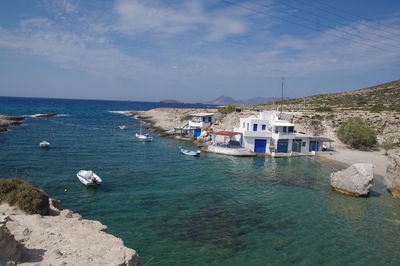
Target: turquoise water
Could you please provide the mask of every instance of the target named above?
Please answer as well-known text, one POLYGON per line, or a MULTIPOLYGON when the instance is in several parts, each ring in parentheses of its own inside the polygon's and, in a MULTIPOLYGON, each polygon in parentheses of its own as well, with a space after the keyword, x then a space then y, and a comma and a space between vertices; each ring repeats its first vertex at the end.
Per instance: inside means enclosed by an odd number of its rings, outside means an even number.
POLYGON ((18 176, 46 190, 50 196, 61 200, 64 207, 80 213, 85 218, 98 220, 107 225, 109 232, 123 239, 125 245, 138 251, 142 265, 313 265, 317 264, 338 265, 346 264, 363 265, 400 265, 400 257, 398 250, 400 226, 400 201, 390 197, 380 182, 375 183, 370 198, 355 198, 338 194, 329 188, 329 176, 333 169, 310 158, 271 159, 262 157, 248 158, 237 158, 204 153, 198 158, 180 155, 178 146, 193 147, 190 143, 156 137, 153 143, 138 143, 133 136, 139 129, 138 121, 122 115, 106 112, 110 110, 145 110, 164 105, 153 103, 28 99, 0 98, 0 114, 17 115, 26 115, 38 113, 61 113, 67 116, 44 119, 28 118, 21 127, 12 128, 11 132, 0 134, 0 172, 2 177, 18 176), (80 184, 75 175, 79 169, 92 169, 103 178, 104 184, 97 189, 87 188, 80 184), (46 138, 53 146, 47 150, 38 148, 38 143, 46 138), (126 124, 130 130, 122 131, 116 127, 121 124, 126 124))

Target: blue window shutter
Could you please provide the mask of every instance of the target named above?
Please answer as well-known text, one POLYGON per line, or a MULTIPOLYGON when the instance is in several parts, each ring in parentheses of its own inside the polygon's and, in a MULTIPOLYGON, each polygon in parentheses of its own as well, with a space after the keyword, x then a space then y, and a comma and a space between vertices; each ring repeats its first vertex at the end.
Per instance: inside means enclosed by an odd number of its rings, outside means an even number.
POLYGON ((257 131, 258 124, 253 124, 253 131, 257 131))
POLYGON ((266 129, 266 125, 264 123, 262 126, 262 130, 265 131, 266 129))

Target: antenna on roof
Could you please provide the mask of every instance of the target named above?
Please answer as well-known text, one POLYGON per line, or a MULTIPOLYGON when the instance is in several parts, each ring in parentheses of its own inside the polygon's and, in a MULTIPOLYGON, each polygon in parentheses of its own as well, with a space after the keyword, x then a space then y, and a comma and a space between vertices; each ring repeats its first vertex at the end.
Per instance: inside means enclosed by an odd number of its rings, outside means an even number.
POLYGON ((283 94, 284 80, 286 78, 282 77, 281 80, 282 78, 281 93, 281 108, 280 112, 282 115, 283 107, 283 94))

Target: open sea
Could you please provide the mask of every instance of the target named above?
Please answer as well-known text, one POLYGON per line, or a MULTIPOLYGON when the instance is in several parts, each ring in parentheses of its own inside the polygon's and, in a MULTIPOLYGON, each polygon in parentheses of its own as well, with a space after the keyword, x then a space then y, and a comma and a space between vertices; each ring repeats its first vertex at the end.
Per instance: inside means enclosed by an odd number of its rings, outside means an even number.
POLYGON ((204 153, 198 158, 182 155, 177 147, 195 148, 191 143, 154 136, 153 143, 143 143, 135 140, 134 134, 139 131, 139 121, 121 114, 107 112, 122 110, 146 110, 158 107, 205 107, 201 105, 177 105, 143 102, 99 101, 0 97, 0 114, 28 117, 21 127, 12 127, 10 132, 0 134, 0 177, 17 176, 47 191, 49 196, 61 200, 63 207, 79 213, 85 218, 98 220, 108 226, 108 232, 122 239, 125 245, 138 251, 142 265, 387 265, 400 265, 400 201, 392 198, 386 191, 380 180, 376 180, 369 198, 356 198, 339 194, 331 190, 329 179, 333 169, 310 158, 281 158, 275 159, 263 157, 239 158, 204 153), (75 174, 81 169, 91 169, 104 179, 100 188, 87 188, 78 181, 75 174), (30 118, 35 113, 56 113, 64 115, 52 118, 30 118), (40 149, 38 143, 44 140, 50 141, 50 149, 40 149), (128 125, 128 130, 117 129, 120 124, 128 125))

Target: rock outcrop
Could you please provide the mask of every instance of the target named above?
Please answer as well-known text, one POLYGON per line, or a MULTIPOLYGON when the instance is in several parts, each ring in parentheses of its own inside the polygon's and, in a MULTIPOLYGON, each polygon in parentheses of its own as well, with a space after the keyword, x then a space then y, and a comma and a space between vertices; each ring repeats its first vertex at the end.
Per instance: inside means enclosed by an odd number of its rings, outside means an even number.
POLYGON ((22 253, 20 244, 18 242, 10 232, 6 226, 7 222, 10 220, 9 216, 0 215, 0 265, 12 265, 16 264, 20 261, 21 257, 21 253, 22 253))
POLYGON ((355 196, 367 196, 372 185, 373 177, 373 165, 365 163, 358 163, 352 165, 348 168, 344 170, 332 173, 331 176, 331 185, 334 190, 343 194, 355 196))
POLYGON ((389 192, 396 198, 400 198, 400 154, 398 153, 396 154, 391 154, 388 156, 387 163, 387 169, 385 177, 385 183, 389 192))
POLYGON ((34 118, 49 118, 58 116, 59 115, 55 113, 52 113, 48 114, 35 114, 31 116, 34 118))
POLYGON ((58 210, 54 206, 50 205, 52 216, 30 215, 25 214, 16 207, 12 207, 7 204, 2 204, 0 207, 0 212, 9 217, 6 228, 1 225, 0 256, 6 257, 2 262, 0 259, 0 265, 12 264, 17 261, 26 265, 139 265, 138 258, 138 254, 133 250, 124 246, 122 240, 104 232, 108 227, 97 221, 83 219, 80 215, 69 210, 58 210), (6 247, 7 253, 4 252, 2 241, 7 241, 6 247), (11 235, 15 238, 13 243, 11 235))
POLYGON ((7 131, 9 126, 17 126, 21 125, 21 122, 19 122, 25 119, 21 117, 11 116, 6 116, 0 115, 0 132, 5 132, 7 131))

